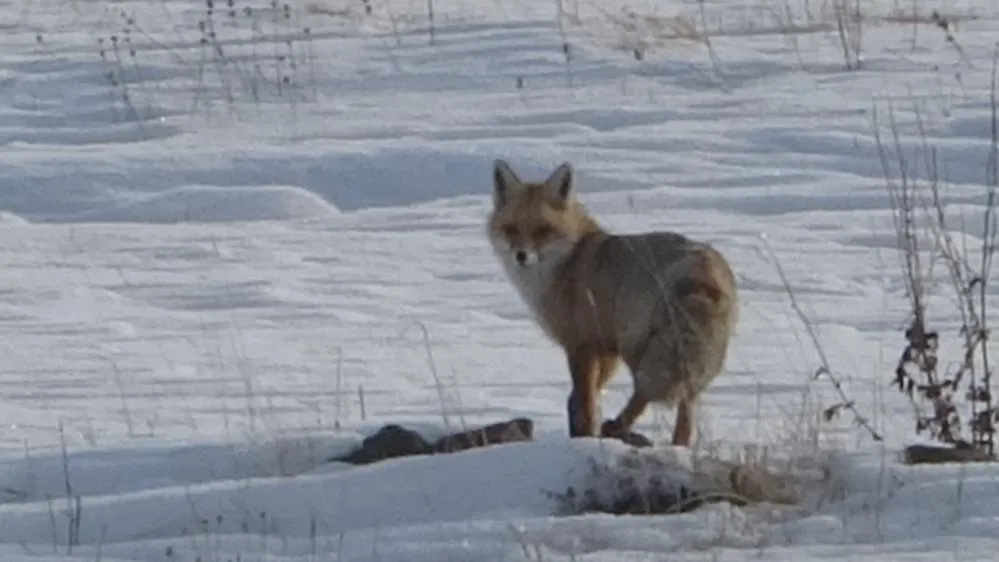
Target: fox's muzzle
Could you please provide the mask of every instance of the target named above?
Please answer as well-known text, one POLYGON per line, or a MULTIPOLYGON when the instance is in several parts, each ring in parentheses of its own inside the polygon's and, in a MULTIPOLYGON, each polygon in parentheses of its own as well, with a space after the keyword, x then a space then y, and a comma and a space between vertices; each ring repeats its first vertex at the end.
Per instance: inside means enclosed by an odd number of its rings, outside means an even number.
POLYGON ((521 249, 516 249, 513 256, 517 264, 522 267, 528 267, 537 264, 540 260, 540 253, 521 249))

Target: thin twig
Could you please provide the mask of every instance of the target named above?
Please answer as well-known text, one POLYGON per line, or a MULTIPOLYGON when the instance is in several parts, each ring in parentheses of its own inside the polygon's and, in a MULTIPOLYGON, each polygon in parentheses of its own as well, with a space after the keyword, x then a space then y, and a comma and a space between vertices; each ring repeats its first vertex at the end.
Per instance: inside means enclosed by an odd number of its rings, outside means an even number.
POLYGON ((833 407, 837 410, 847 410, 853 414, 857 425, 865 429, 874 441, 879 442, 883 440, 882 436, 878 433, 865 417, 857 410, 854 401, 849 399, 844 390, 842 384, 834 375, 826 355, 812 323, 800 306, 793 290, 780 262, 764 234, 761 238, 774 264, 786 292, 790 300, 791 306, 805 327, 807 332, 820 359, 821 365, 815 374, 815 378, 825 375, 831 382, 833 387, 839 395, 841 400, 840 404, 833 407))

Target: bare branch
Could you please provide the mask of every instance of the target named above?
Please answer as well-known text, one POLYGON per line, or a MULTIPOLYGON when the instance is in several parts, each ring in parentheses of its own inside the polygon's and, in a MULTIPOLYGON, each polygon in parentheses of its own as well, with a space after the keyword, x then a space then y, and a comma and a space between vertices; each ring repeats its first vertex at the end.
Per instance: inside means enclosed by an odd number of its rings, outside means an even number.
POLYGON ((842 384, 833 373, 827 357, 812 323, 800 307, 795 294, 780 262, 765 236, 761 238, 774 264, 786 292, 790 300, 791 306, 805 327, 807 332, 820 359, 821 365, 813 377, 818 378, 824 375, 831 382, 841 399, 840 403, 825 412, 827 420, 833 417, 842 410, 851 412, 857 425, 865 429, 870 435, 874 441, 881 442, 883 438, 863 415, 856 409, 855 404, 846 394, 842 384))

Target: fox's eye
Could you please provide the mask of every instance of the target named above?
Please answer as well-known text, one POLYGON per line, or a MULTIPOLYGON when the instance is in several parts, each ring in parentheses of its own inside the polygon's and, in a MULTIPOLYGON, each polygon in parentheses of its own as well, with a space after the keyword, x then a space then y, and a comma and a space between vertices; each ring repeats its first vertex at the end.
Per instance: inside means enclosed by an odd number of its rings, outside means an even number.
POLYGON ((509 238, 514 238, 518 235, 517 230, 514 226, 508 225, 502 228, 504 235, 509 238))
POLYGON ((549 226, 542 226, 537 228, 533 232, 533 237, 536 239, 543 239, 551 237, 554 233, 554 229, 549 226))

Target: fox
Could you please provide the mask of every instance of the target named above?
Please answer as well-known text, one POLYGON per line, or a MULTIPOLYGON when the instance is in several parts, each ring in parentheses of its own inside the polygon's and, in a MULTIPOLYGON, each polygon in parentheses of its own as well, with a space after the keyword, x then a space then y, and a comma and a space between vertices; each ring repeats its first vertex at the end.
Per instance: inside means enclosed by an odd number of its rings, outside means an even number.
POLYGON ((663 405, 676 410, 672 444, 690 448, 700 396, 722 371, 739 317, 736 277, 728 260, 714 246, 671 231, 656 231, 627 234, 612 233, 602 227, 577 198, 573 164, 564 161, 542 181, 522 181, 507 162, 498 158, 493 165, 492 208, 487 217, 487 237, 508 278, 546 336, 565 352, 572 387, 566 405, 570 437, 625 437, 650 405, 663 405), (632 394, 618 415, 597 425, 599 398, 623 361, 632 375, 632 394))

